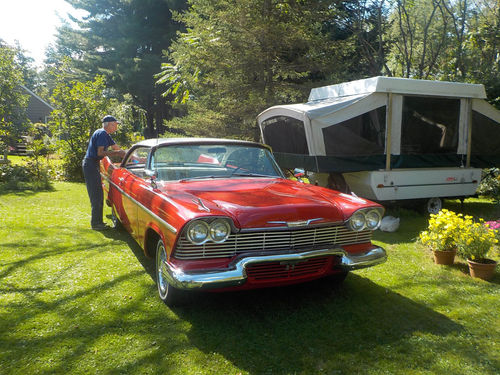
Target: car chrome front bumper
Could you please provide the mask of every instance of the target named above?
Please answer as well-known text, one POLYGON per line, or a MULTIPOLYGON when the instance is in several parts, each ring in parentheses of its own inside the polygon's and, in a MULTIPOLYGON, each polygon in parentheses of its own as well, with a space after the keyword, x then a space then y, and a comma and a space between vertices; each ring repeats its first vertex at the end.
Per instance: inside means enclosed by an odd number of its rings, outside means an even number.
POLYGON ((387 258, 385 250, 380 247, 375 247, 366 252, 355 254, 349 254, 341 248, 315 250, 302 253, 250 256, 238 259, 226 269, 213 271, 184 271, 174 267, 170 263, 166 262, 166 270, 165 279, 175 288, 189 290, 195 289, 199 290, 206 289, 216 289, 239 286, 244 284, 247 278, 246 267, 252 264, 259 264, 273 262, 298 262, 317 257, 326 256, 337 256, 341 257, 340 267, 347 271, 373 266, 385 262, 387 258))

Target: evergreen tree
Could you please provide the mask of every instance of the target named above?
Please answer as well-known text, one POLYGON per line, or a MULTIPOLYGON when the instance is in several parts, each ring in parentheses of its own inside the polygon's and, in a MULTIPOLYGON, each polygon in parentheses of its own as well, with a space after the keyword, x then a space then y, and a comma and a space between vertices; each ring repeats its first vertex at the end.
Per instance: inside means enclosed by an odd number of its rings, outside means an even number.
POLYGON ((168 47, 180 25, 171 18, 171 9, 182 9, 185 5, 185 0, 65 0, 75 8, 89 12, 82 20, 73 19, 79 27, 74 28, 67 24, 59 29, 55 52, 50 56, 53 63, 56 56, 70 56, 78 69, 81 79, 90 79, 99 73, 106 77, 107 86, 113 88, 116 95, 130 94, 136 105, 146 111, 147 125, 146 136, 156 136, 164 118, 170 117, 170 108, 155 85, 154 74, 160 70, 162 51, 168 47))
POLYGON ((321 1, 225 0, 191 0, 189 11, 177 15, 177 19, 185 24, 187 31, 180 34, 168 53, 169 62, 163 65, 163 71, 159 76, 159 82, 166 85, 166 93, 176 95, 180 101, 190 98, 187 104, 188 116, 173 121, 168 124, 190 135, 219 135, 235 137, 259 138, 254 118, 262 110, 274 104, 306 100, 313 81, 320 81, 328 77, 330 72, 338 68, 340 54, 338 48, 329 38, 324 26, 334 15, 335 9, 330 2, 321 1))

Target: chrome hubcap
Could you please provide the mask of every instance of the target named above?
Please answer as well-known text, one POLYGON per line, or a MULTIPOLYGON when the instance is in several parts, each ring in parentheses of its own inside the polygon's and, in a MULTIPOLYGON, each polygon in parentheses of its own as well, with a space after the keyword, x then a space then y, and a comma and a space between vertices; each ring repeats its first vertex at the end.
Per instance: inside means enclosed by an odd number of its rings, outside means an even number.
POLYGON ((165 264, 166 258, 165 249, 163 245, 163 242, 159 242, 157 249, 156 259, 157 261, 156 267, 157 271, 157 281, 159 290, 162 297, 164 297, 167 291, 168 283, 164 275, 166 274, 165 264))
POLYGON ((428 200, 427 207, 427 211, 432 214, 436 214, 441 210, 442 206, 442 202, 440 198, 432 198, 428 200))

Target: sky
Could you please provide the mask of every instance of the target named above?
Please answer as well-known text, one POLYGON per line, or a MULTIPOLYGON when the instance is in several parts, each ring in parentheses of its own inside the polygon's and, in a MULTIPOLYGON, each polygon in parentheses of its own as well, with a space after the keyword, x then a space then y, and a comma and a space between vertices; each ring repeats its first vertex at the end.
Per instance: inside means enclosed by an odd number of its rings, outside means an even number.
POLYGON ((34 58, 36 66, 40 66, 43 63, 45 50, 49 44, 55 41, 56 28, 62 24, 60 17, 67 20, 67 13, 77 14, 73 8, 63 0, 0 0, 0 38, 9 44, 13 44, 15 40, 18 40, 22 48, 26 51, 26 55, 34 58))

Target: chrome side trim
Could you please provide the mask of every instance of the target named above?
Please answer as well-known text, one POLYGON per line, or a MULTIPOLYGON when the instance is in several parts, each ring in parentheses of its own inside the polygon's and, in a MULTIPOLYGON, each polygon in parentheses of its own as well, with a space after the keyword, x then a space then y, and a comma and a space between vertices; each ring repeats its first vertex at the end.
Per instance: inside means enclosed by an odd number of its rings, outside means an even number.
POLYGON ((134 202, 139 207, 144 211, 159 221, 166 226, 168 230, 174 234, 177 234, 177 229, 160 217, 128 194, 122 189, 113 182, 105 175, 101 173, 101 176, 106 179, 109 183, 110 184, 114 186, 120 193, 128 198, 134 202))
POLYGON ((317 257, 326 256, 341 256, 341 262, 340 267, 346 270, 353 270, 376 265, 385 262, 387 258, 386 252, 383 248, 377 247, 363 253, 353 255, 340 248, 332 248, 316 250, 301 253, 289 254, 275 254, 245 257, 237 260, 231 264, 226 269, 210 271, 184 271, 174 266, 168 262, 164 262, 166 274, 163 275, 166 279, 174 288, 186 290, 198 289, 198 290, 219 288, 234 287, 244 284, 247 279, 246 268, 252 264, 257 264, 288 261, 297 262, 317 257))

